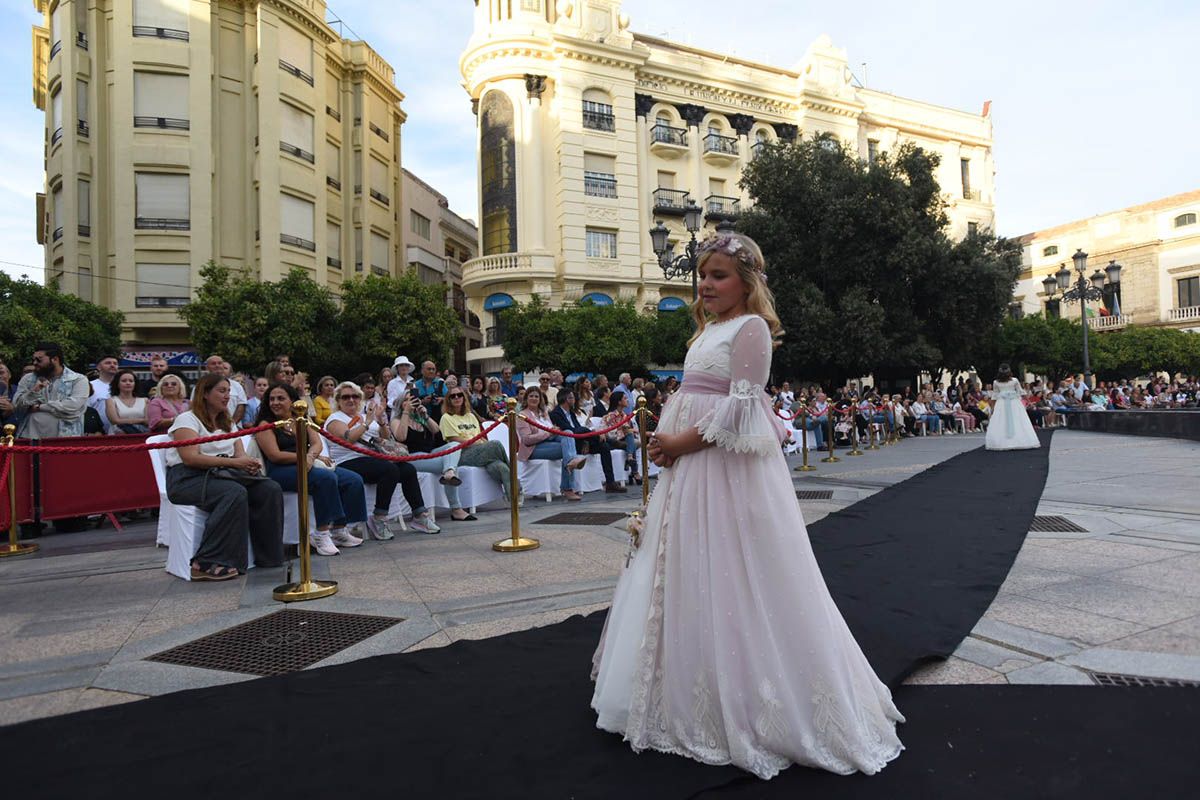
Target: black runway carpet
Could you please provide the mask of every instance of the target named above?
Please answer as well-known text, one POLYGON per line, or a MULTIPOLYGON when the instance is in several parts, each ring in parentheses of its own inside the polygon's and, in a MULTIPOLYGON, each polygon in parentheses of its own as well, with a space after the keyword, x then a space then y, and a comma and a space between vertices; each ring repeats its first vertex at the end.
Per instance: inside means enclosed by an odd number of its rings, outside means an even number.
MULTIPOLYGON (((707 767, 679 757, 632 753, 620 738, 594 729, 587 667, 603 621, 600 614, 503 637, 178 694, 0 729, 0 751, 10 758, 2 786, 14 797, 259 797, 287 795, 328 797, 529 798, 841 797, 902 798, 1180 797, 1192 794, 1195 776, 1195 724, 1200 718, 1200 692, 1185 689, 983 686, 898 688, 896 701, 910 721, 900 731, 908 750, 879 775, 840 777, 795 766, 766 783, 733 768, 707 767)), ((1029 526, 1046 475, 1046 449, 1028 453, 967 453, 812 526, 811 534, 832 590, 873 665, 893 685, 918 663, 950 653, 993 598, 1029 526)))

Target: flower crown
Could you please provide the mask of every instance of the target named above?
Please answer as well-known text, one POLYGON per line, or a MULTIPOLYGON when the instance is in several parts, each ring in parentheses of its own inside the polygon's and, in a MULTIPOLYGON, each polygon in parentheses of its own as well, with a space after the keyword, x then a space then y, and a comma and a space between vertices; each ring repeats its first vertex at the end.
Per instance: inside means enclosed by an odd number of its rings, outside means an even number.
POLYGON ((756 259, 751 251, 744 244, 740 238, 726 234, 717 234, 709 237, 700 243, 698 250, 699 254, 715 252, 724 254, 740 261, 765 278, 766 276, 761 263, 756 259))

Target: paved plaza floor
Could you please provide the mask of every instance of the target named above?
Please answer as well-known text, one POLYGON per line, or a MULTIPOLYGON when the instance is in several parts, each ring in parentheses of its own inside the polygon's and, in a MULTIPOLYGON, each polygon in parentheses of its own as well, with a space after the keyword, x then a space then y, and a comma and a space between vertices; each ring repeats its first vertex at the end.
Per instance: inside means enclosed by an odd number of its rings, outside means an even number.
MULTIPOLYGON (((1200 443, 1059 430, 1052 441, 1049 476, 1037 514, 1064 518, 1081 532, 1031 532, 995 602, 952 657, 912 675, 912 683, 1094 683, 1096 673, 1200 682, 1200 443)), ((154 547, 154 523, 147 521, 112 530, 42 537, 39 555, 0 562, 0 724, 138 699, 177 690, 247 679, 244 675, 145 661, 147 656, 279 609, 270 589, 284 580, 281 570, 253 570, 240 580, 214 584, 187 583, 164 573, 165 550, 154 547)), ((477 523, 443 523, 440 536, 410 534, 314 560, 316 577, 340 581, 337 595, 296 607, 400 617, 405 621, 319 663, 327 664, 481 638, 556 622, 606 607, 628 546, 623 524, 570 526, 540 522, 560 512, 630 512, 641 502, 637 486, 627 495, 587 494, 583 503, 529 501, 522 511, 522 531, 543 541, 540 550, 511 554, 494 553, 490 544, 510 532, 507 508, 481 512, 477 523)), ((818 472, 794 474, 797 489, 827 490, 830 498, 800 501, 809 523, 984 442, 980 434, 913 439, 834 464, 815 462, 818 472)), ((978 526, 987 526, 988 508, 979 509, 978 526)))

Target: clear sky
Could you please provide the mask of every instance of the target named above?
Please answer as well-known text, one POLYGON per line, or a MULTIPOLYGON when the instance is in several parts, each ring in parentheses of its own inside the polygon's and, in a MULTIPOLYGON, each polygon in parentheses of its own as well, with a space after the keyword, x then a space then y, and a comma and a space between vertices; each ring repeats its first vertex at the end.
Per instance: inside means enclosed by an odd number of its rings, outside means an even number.
MULTIPOLYGON (((872 88, 977 113, 985 100, 993 100, 998 234, 1012 236, 1200 187, 1200 2, 1073 0, 985 2, 974 0, 861 0, 851 5, 797 0, 624 0, 633 30, 784 67, 794 67, 815 37, 827 32, 847 53, 854 72, 872 88)), ((476 216, 475 127, 458 69, 458 58, 471 31, 473 4, 470 0, 331 0, 328 8, 350 27, 345 36, 365 39, 395 67, 409 120, 403 130, 403 165, 448 196, 453 209, 470 218, 476 216)), ((0 85, 0 106, 5 110, 0 140, 0 261, 33 266, 0 265, 7 272, 41 278, 42 248, 36 244, 35 195, 43 185, 43 120, 31 101, 30 26, 39 20, 29 0, 7 0, 0 11, 0 68, 11 78, 0 85)))

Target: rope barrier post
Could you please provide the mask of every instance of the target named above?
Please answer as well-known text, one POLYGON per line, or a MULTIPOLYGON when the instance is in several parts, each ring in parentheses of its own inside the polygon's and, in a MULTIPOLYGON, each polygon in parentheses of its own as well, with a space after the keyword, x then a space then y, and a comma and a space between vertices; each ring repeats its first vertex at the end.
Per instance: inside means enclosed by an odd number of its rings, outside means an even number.
POLYGON ((816 471, 816 467, 809 465, 809 449, 807 441, 807 430, 808 420, 807 407, 802 406, 799 413, 802 421, 801 431, 802 451, 803 464, 795 469, 795 471, 804 472, 816 471))
POLYGON ((506 420, 509 430, 509 446, 511 537, 493 543, 492 550, 499 552, 516 552, 530 550, 540 547, 540 540, 521 536, 520 528, 518 498, 521 490, 518 476, 518 463, 519 441, 516 425, 518 415, 516 398, 511 397, 506 400, 507 406, 506 420))
POLYGON ((848 416, 850 420, 851 432, 851 450, 846 453, 847 456, 859 456, 864 455, 862 451, 858 449, 859 441, 857 430, 857 420, 855 416, 856 413, 852 405, 848 411, 848 416))
POLYGON ((309 515, 308 476, 306 466, 308 443, 309 421, 307 417, 307 402, 300 400, 292 404, 293 423, 296 443, 297 488, 299 527, 300 582, 280 585, 273 590, 273 598, 284 603, 317 599, 335 594, 339 588, 336 581, 314 581, 311 574, 311 558, 309 536, 309 515))
POLYGON ((826 444, 828 448, 828 456, 819 460, 823 463, 836 463, 842 460, 835 455, 834 424, 834 407, 830 403, 826 408, 826 413, 828 421, 828 435, 826 444))
MULTIPOLYGON (((874 416, 874 408, 872 414, 868 422, 868 438, 869 442, 867 450, 880 450, 880 448, 876 442, 874 416)), ((886 413, 884 424, 886 425, 886 413)))
POLYGON ((894 438, 895 430, 894 422, 895 418, 895 408, 890 403, 884 406, 884 413, 885 417, 884 426, 884 433, 885 435, 883 443, 886 446, 891 446, 895 444, 894 438))
MULTIPOLYGON (((9 541, 5 544, 0 544, 0 557, 23 555, 35 552, 39 549, 39 544, 34 542, 19 542, 19 528, 17 519, 15 453, 9 451, 7 455, 7 460, 5 466, 7 475, 9 512, 10 516, 9 525, 9 541)), ((15 425, 9 424, 4 426, 3 447, 12 448, 15 444, 15 425)))
POLYGON ((642 492, 642 508, 646 507, 648 503, 649 488, 648 455, 647 449, 648 441, 648 429, 647 418, 650 412, 646 406, 646 401, 644 397, 638 397, 636 405, 636 411, 638 416, 639 439, 641 460, 642 492))

